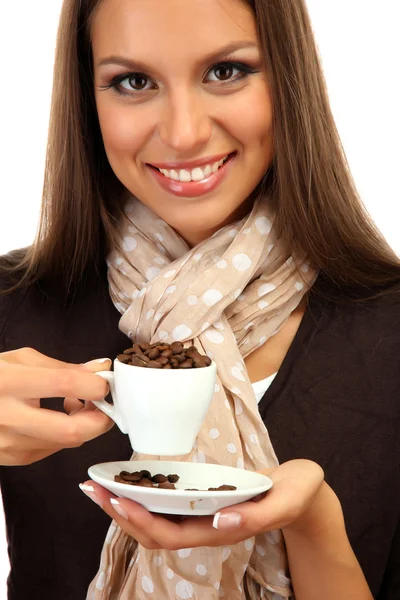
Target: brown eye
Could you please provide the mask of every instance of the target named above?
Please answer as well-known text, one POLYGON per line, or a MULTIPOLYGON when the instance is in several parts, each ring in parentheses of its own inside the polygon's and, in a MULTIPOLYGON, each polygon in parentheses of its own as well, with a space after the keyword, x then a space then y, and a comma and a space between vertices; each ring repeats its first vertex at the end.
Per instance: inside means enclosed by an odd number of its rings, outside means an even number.
POLYGON ((234 70, 233 66, 226 64, 228 65, 223 65, 219 66, 214 69, 214 72, 218 80, 227 80, 231 78, 233 74, 233 70, 234 70))
POLYGON ((135 74, 128 78, 129 85, 134 89, 138 91, 143 90, 146 86, 147 82, 147 78, 143 75, 139 73, 135 74))

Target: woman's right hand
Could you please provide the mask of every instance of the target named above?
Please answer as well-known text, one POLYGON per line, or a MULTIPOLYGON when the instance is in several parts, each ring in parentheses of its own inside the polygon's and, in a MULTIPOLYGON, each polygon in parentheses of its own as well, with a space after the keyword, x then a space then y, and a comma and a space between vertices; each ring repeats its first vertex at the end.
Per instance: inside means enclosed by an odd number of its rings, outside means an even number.
POLYGON ((78 398, 86 401, 103 399, 108 393, 108 385, 102 377, 93 375, 96 371, 109 370, 112 361, 92 361, 84 365, 66 363, 46 356, 30 348, 25 348, 0 354, 0 465, 27 465, 42 459, 64 448, 76 447, 108 431, 115 423, 90 402, 81 403, 78 398), (54 398, 65 397, 64 406, 66 413, 40 408, 40 398, 54 398))

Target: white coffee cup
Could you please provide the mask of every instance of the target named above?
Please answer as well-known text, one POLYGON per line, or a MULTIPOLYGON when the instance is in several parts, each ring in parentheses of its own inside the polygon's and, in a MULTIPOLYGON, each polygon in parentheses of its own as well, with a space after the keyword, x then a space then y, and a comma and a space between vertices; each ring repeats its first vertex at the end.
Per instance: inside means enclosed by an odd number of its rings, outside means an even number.
POLYGON ((133 450, 142 453, 158 455, 175 455, 187 454, 191 451, 208 409, 214 392, 216 376, 216 365, 213 361, 208 367, 183 369, 157 369, 133 366, 121 363, 117 358, 114 362, 114 371, 103 371, 95 373, 108 382, 114 404, 110 404, 104 400, 92 402, 113 420, 124 434, 128 434, 133 450))

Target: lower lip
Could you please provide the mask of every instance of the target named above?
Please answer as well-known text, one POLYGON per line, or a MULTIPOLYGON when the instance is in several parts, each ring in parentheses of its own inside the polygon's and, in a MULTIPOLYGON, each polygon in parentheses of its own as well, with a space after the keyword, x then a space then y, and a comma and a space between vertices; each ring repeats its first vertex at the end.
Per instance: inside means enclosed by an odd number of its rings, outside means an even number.
POLYGON ((197 197, 208 193, 216 189, 222 182, 228 174, 232 163, 236 155, 237 154, 232 154, 224 164, 214 173, 200 181, 183 182, 174 180, 165 176, 155 168, 149 165, 148 167, 158 183, 165 190, 177 196, 184 197, 197 197))

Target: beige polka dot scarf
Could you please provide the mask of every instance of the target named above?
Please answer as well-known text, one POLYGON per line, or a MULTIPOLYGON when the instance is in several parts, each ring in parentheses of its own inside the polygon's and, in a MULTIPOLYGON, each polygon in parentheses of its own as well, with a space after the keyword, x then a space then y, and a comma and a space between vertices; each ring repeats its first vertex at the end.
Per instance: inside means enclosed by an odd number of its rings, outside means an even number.
MULTIPOLYGON (((217 383, 211 404, 193 450, 189 455, 173 457, 179 461, 215 463, 257 471, 278 464, 266 427, 261 420, 254 392, 242 360, 280 329, 315 280, 316 272, 304 261, 297 265, 275 233, 274 218, 265 200, 257 199, 250 214, 241 221, 225 227, 192 249, 175 231, 140 202, 132 198, 126 206, 120 229, 122 253, 115 250, 108 257, 110 295, 122 316, 119 326, 132 340, 154 342, 164 340, 170 343, 178 340, 197 347, 217 363, 217 383)), ((271 600, 285 599, 292 596, 283 536, 280 531, 267 532, 229 547, 203 547, 174 551, 145 549, 112 522, 102 552, 100 569, 89 589, 87 598, 91 600, 117 600, 180 599, 212 600, 224 597, 230 600, 265 598, 271 600)), ((155 458, 136 453, 134 459, 155 458)))

